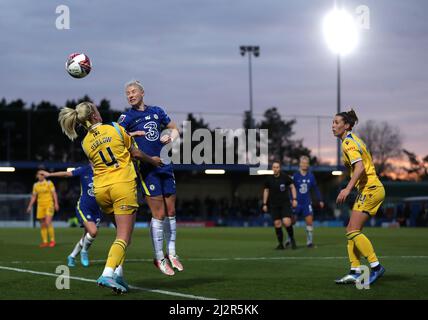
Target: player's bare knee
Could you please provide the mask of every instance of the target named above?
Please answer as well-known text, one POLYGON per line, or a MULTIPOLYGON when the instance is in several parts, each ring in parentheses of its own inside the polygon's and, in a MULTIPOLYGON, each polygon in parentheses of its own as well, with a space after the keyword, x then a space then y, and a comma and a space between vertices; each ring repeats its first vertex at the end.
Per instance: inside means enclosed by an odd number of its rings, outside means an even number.
POLYGON ((95 228, 95 230, 91 230, 88 232, 89 234, 92 238, 96 238, 98 232, 95 228))

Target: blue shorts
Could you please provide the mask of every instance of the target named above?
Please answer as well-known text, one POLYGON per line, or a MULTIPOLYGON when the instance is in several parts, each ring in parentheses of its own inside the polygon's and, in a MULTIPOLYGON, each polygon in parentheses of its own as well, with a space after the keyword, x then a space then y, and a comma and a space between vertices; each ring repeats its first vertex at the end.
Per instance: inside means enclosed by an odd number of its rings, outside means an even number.
POLYGON ((310 204, 301 204, 303 205, 298 205, 297 207, 293 209, 295 215, 301 216, 302 215, 305 217, 312 215, 313 215, 312 205, 310 204))
POLYGON ((172 195, 176 194, 176 186, 174 174, 173 172, 161 172, 151 171, 141 176, 142 182, 142 191, 144 195, 151 196, 168 195, 172 195))
POLYGON ((92 205, 87 205, 84 203, 80 201, 80 198, 79 200, 76 207, 76 215, 78 219, 80 224, 83 226, 85 221, 86 222, 93 222, 98 226, 101 221, 102 213, 98 206, 99 205, 94 205, 91 203, 92 205))

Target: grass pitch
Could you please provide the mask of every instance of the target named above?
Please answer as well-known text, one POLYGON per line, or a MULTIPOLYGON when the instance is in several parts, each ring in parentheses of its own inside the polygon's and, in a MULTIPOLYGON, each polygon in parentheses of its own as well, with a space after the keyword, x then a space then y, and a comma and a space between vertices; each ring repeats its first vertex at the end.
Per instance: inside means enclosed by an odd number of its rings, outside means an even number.
POLYGON ((203 298, 226 299, 428 299, 428 229, 389 229, 367 228, 364 233, 372 240, 376 251, 387 271, 385 275, 368 290, 359 290, 354 286, 337 286, 333 281, 336 277, 343 276, 348 270, 345 230, 341 228, 315 228, 315 248, 309 249, 304 246, 306 239, 304 228, 296 229, 296 238, 299 246, 297 250, 274 251, 276 240, 273 228, 179 228, 177 246, 185 270, 171 278, 162 274, 152 264, 152 248, 148 229, 135 229, 132 244, 127 252, 127 261, 125 265, 125 278, 134 289, 126 295, 116 296, 110 290, 96 286, 95 281, 102 272, 107 254, 114 237, 114 229, 101 228, 99 235, 89 251, 92 264, 87 268, 82 267, 78 259, 76 267, 70 269, 70 290, 58 290, 55 285, 57 280, 55 272, 58 265, 66 265, 66 258, 81 235, 81 229, 56 229, 57 248, 39 248, 40 237, 39 229, 0 229, 0 299, 146 299, 199 299, 203 298))

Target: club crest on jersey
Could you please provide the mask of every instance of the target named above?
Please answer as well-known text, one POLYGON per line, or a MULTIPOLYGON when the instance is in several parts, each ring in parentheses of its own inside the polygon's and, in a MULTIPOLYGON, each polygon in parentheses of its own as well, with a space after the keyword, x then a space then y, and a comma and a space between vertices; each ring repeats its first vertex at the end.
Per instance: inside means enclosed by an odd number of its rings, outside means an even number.
POLYGON ((95 197, 94 188, 93 183, 89 183, 91 184, 88 184, 88 191, 87 191, 89 196, 94 197, 95 197))
POLYGON ((154 191, 155 189, 155 187, 152 183, 149 187, 151 191, 154 191))
POLYGON ((155 114, 154 117, 154 119, 158 120, 157 119, 159 118, 157 114, 155 114))

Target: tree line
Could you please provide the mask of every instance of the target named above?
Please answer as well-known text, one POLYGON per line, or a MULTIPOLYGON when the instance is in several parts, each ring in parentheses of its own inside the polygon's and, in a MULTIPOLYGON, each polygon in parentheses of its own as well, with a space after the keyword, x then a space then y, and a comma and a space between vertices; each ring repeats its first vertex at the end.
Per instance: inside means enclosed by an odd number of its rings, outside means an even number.
MULTIPOLYGON (((80 145, 81 139, 71 142, 62 133, 57 121, 58 114, 60 107, 48 101, 42 101, 36 104, 32 103, 28 106, 21 98, 7 102, 4 97, 0 102, 0 116, 2 120, 0 126, 0 161, 46 161, 79 162, 86 160, 80 145)), ((410 178, 428 180, 428 155, 422 158, 418 157, 414 152, 403 148, 403 137, 399 129, 386 122, 378 122, 371 120, 358 126, 357 133, 365 142, 372 155, 378 174, 388 177, 396 177, 398 173, 403 173, 410 178)), ((252 127, 258 129, 267 129, 269 133, 268 139, 269 161, 278 160, 287 165, 296 165, 300 156, 305 155, 309 157, 312 165, 319 164, 320 159, 312 155, 311 150, 304 145, 303 139, 296 138, 293 130, 296 120, 285 120, 276 107, 271 107, 265 111, 261 120, 252 124, 249 112, 244 112, 242 125, 245 131, 252 127)), ((105 122, 117 121, 122 111, 113 110, 109 100, 103 98, 97 105, 105 122)), ((211 128, 202 117, 198 118, 189 112, 187 119, 191 124, 192 133, 199 128, 207 129, 214 133, 215 128, 211 128)), ((68 100, 63 104, 67 107, 74 107, 82 101, 94 101, 86 95, 80 98, 68 100)), ((85 130, 81 128, 77 130, 82 139, 85 134, 85 130)), ((192 141, 192 150, 199 142, 192 141)), ((235 161, 237 157, 238 149, 235 149, 235 161)))

